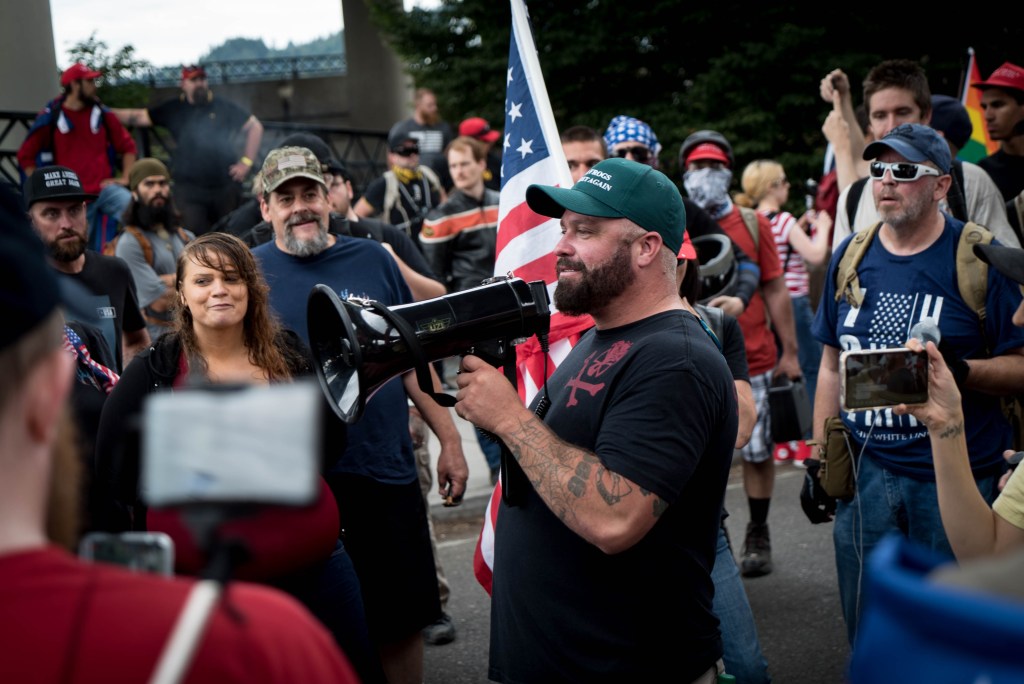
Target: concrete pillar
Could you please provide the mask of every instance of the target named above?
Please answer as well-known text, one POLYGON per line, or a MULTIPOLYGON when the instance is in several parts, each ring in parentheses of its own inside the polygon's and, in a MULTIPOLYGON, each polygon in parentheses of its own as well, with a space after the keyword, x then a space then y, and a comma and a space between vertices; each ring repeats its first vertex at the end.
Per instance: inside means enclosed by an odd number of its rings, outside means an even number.
POLYGON ((52 21, 49 0, 0 0, 0 64, 5 65, 0 71, 0 110, 29 111, 36 113, 51 99, 59 94, 59 77, 54 45, 52 21))
MULTIPOLYGON (((364 0, 342 0, 342 6, 347 74, 348 99, 351 115, 347 120, 347 125, 368 130, 388 130, 392 124, 409 116, 411 109, 411 79, 404 73, 403 64, 370 20, 369 11, 364 0)), ((401 0, 394 0, 394 12, 404 11, 401 0)))

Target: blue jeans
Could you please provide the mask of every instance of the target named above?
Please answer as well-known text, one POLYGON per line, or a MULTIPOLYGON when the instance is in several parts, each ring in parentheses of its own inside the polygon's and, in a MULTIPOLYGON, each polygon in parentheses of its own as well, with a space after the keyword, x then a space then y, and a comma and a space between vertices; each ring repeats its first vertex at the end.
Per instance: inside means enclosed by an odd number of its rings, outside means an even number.
POLYGON ((743 584, 723 527, 719 529, 715 561, 711 576, 714 586, 713 612, 719 618, 723 645, 723 657, 726 673, 734 675, 737 682, 756 684, 772 682, 767 670, 767 663, 761 651, 753 616, 743 584))
MULTIPOLYGON (((822 344, 812 335, 811 328, 814 316, 808 296, 792 297, 794 323, 798 346, 798 360, 808 393, 810 405, 814 406, 817 377, 822 355, 822 344)), ((813 426, 803 438, 808 439, 812 437, 813 426)))
POLYGON ((111 183, 101 190, 96 200, 88 204, 87 208, 88 240, 88 248, 98 252, 102 252, 104 245, 116 235, 118 226, 125 210, 132 199, 130 191, 122 185, 111 183), (104 218, 108 219, 105 224, 104 218))
MULTIPOLYGON (((839 500, 834 521, 833 537, 840 598, 850 644, 854 644, 859 619, 864 601, 863 589, 867 584, 865 561, 881 540, 891 533, 897 533, 942 553, 953 556, 940 516, 935 482, 921 481, 895 474, 883 468, 869 457, 855 459, 856 493, 848 502, 839 500)), ((976 479, 979 490, 990 505, 997 494, 998 475, 976 479)))

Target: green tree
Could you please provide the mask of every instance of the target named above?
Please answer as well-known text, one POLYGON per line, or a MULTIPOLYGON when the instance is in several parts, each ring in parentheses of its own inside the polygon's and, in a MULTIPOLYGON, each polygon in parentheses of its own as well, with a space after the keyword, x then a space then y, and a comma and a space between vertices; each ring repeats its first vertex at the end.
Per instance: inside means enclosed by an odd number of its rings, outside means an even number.
POLYGON ((90 37, 71 46, 67 51, 70 62, 81 62, 103 74, 97 81, 98 96, 103 103, 111 107, 136 107, 147 106, 149 90, 143 79, 151 68, 151 64, 146 60, 136 57, 134 48, 130 43, 112 52, 106 42, 98 40, 94 31, 90 37))
MULTIPOLYGON (((819 79, 836 67, 850 75, 859 104, 859 83, 870 67, 884 58, 917 59, 926 68, 933 92, 959 95, 969 45, 977 49, 983 74, 1019 53, 1024 24, 1009 22, 994 26, 990 18, 974 15, 953 20, 924 14, 919 5, 889 4, 882 12, 850 5, 828 8, 820 2, 747 3, 725 2, 696 4, 675 0, 649 0, 640 4, 606 0, 530 0, 528 6, 539 58, 558 127, 584 123, 602 131, 614 115, 627 114, 648 121, 662 142, 661 167, 678 182, 678 148, 688 134, 704 127, 720 131, 733 143, 737 161, 736 178, 748 162, 766 156, 782 162, 793 180, 819 177, 826 143, 820 129, 830 106, 818 96, 819 79)), ((499 127, 504 120, 505 77, 511 19, 510 5, 492 0, 442 0, 437 9, 403 12, 397 0, 368 0, 373 20, 405 62, 416 85, 433 88, 446 119, 457 122, 466 116, 481 115, 499 127)), ((794 189, 793 208, 799 211, 800 193, 794 189)))

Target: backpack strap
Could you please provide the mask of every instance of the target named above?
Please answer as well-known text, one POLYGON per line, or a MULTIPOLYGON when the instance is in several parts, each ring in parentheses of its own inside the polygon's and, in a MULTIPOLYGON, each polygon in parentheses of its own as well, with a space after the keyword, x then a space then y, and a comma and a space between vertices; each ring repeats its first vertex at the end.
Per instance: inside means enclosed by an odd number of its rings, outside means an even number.
POLYGON ((743 220, 748 230, 752 237, 755 249, 755 256, 759 248, 759 238, 758 215, 755 210, 737 205, 743 220))
MULTIPOLYGON (((144 232, 135 226, 125 225, 122 232, 128 232, 132 234, 139 244, 147 263, 153 265, 153 251, 151 242, 145 237, 144 232)), ((116 256, 116 245, 121 236, 120 233, 107 243, 104 247, 103 253, 110 256, 116 256)), ((188 238, 182 234, 185 242, 188 238)))
POLYGON ((860 308, 863 303, 865 294, 859 283, 857 269, 875 235, 883 222, 879 222, 868 229, 855 233, 848 243, 837 267, 836 274, 836 286, 835 301, 839 301, 843 296, 852 308, 860 308))
POLYGON ((694 307, 697 311, 699 315, 701 324, 706 330, 712 333, 712 338, 719 350, 723 351, 724 329, 724 311, 717 307, 712 307, 695 303, 694 307))
POLYGON ((868 179, 869 178, 865 177, 854 181, 849 187, 845 205, 849 226, 852 232, 855 230, 855 219, 861 197, 868 179))
POLYGON ((973 249, 974 244, 989 244, 994 237, 991 232, 976 223, 967 222, 962 230, 956 252, 956 269, 959 291, 963 300, 978 316, 983 331, 986 318, 986 305, 988 265, 976 256, 973 249))
POLYGON ((183 228, 179 226, 176 230, 177 234, 183 245, 186 245, 191 240, 188 234, 183 228))
POLYGON ((964 179, 963 162, 958 160, 954 160, 951 174, 953 181, 947 194, 947 202, 951 214, 960 221, 968 222, 968 218, 964 187, 964 179))

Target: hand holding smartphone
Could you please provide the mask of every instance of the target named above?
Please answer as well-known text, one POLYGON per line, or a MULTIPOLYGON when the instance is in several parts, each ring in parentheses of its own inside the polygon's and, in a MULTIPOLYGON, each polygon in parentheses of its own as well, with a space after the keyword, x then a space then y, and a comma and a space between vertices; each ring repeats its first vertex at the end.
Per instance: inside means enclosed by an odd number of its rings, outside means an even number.
POLYGON ((892 407, 902 404, 912 406, 925 404, 928 400, 928 358, 925 351, 915 352, 905 348, 845 351, 840 354, 840 396, 842 410, 850 412, 892 407))

